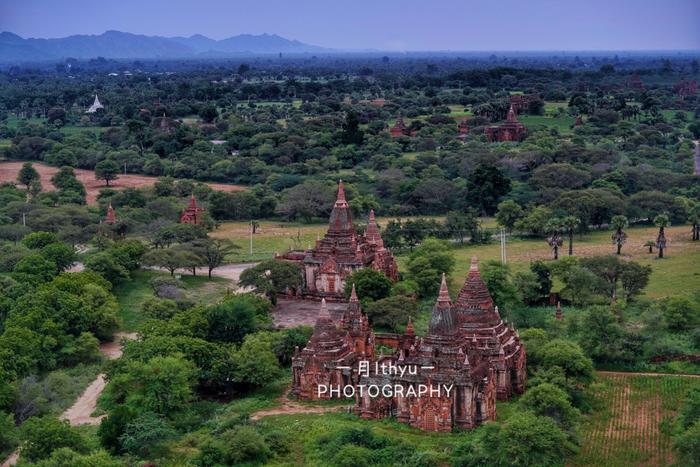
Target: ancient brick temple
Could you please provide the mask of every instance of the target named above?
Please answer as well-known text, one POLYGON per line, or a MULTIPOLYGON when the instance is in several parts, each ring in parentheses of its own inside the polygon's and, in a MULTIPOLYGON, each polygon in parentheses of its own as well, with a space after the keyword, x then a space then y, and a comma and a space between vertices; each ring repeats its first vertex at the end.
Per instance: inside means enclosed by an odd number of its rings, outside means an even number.
POLYGON ((393 281, 398 280, 398 271, 395 259, 384 246, 374 215, 374 211, 370 211, 368 224, 364 235, 358 235, 353 225, 351 210, 346 200, 343 182, 339 182, 337 199, 330 216, 328 231, 322 239, 317 240, 314 247, 305 251, 292 251, 277 257, 277 259, 297 262, 303 266, 303 285, 296 295, 309 299, 337 301, 345 301, 345 280, 347 276, 362 268, 372 268, 382 272, 393 281))
POLYGON ((202 219, 202 214, 204 209, 198 206, 195 199, 194 194, 191 197, 188 205, 181 215, 180 219, 180 223, 197 225, 201 223, 202 219))
POLYGON ((103 223, 107 224, 112 225, 116 224, 117 220, 116 219, 116 215, 115 211, 110 202, 108 206, 105 219, 104 218, 103 223))
POLYGON ((525 126, 517 120, 517 115, 512 105, 511 105, 507 115, 506 121, 496 126, 487 127, 486 131, 489 142, 521 141, 527 136, 527 130, 525 126))
POLYGON ((303 351, 296 350, 293 362, 293 393, 303 399, 321 399, 347 397, 346 395, 320 391, 330 384, 355 387, 355 413, 366 419, 379 419, 393 416, 399 421, 423 430, 447 432, 455 428, 470 429, 496 417, 496 399, 506 400, 514 394, 523 392, 526 380, 526 355, 516 331, 503 323, 479 273, 476 262, 474 258, 469 274, 455 302, 451 301, 444 276, 437 301, 433 308, 427 336, 416 336, 410 319, 404 334, 374 334, 360 308, 354 289, 347 310, 339 323, 333 323, 323 302, 313 335, 303 351), (359 389, 373 387, 401 388, 388 395, 373 396, 369 390, 361 393, 359 389), (414 390, 421 386, 450 388, 439 393, 416 395, 414 390), (392 355, 376 355, 375 344, 394 348, 392 355), (378 370, 382 366, 414 369, 405 373, 378 370), (368 361, 368 371, 363 371, 360 364, 368 361))
POLYGON ((350 369, 361 359, 374 360, 374 337, 366 316, 362 313, 357 295, 353 286, 349 303, 340 323, 335 323, 331 318, 324 299, 321 303, 321 307, 313 333, 305 348, 301 352, 296 348, 292 364, 293 378, 293 393, 301 399, 310 400, 329 399, 330 395, 326 393, 321 394, 318 390, 319 385, 338 385, 357 384, 358 374, 350 369))
POLYGON ((390 128, 390 133, 392 137, 407 136, 412 137, 416 135, 416 130, 406 126, 402 117, 403 116, 398 116, 395 125, 390 128))

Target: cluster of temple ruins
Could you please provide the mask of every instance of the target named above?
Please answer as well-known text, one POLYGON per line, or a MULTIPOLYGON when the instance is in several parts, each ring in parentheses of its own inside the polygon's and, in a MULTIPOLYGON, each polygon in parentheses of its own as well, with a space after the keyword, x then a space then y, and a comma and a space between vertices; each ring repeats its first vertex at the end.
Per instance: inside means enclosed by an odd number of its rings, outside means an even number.
POLYGON ((496 400, 507 400, 514 394, 523 392, 526 384, 526 354, 517 332, 503 321, 481 277, 474 257, 467 278, 455 301, 451 300, 444 276, 430 321, 427 336, 416 336, 410 317, 404 334, 374 333, 362 309, 353 286, 347 309, 339 322, 334 322, 323 300, 312 336, 303 350, 296 349, 292 365, 294 394, 304 401, 347 397, 349 392, 354 399, 354 412, 364 419, 380 419, 390 417, 425 431, 449 432, 455 428, 470 429, 496 418, 496 400), (376 353, 379 345, 393 349, 393 354, 376 353), (430 391, 420 392, 419 387, 429 387, 430 391), (385 391, 386 387, 391 388, 389 396, 385 391))
MULTIPOLYGON (((486 127, 485 133, 489 142, 519 142, 525 139, 527 135, 527 128, 517 118, 517 114, 522 110, 528 109, 531 100, 530 96, 514 95, 510 99, 510 106, 506 116, 506 120, 498 124, 486 127)), ((405 136, 412 137, 417 134, 416 130, 412 127, 405 125, 403 118, 400 115, 393 126, 389 128, 389 132, 392 137, 398 137, 405 136)), ((457 128, 458 132, 456 138, 461 140, 465 139, 470 130, 470 126, 469 119, 465 118, 460 121, 457 128)))
POLYGON ((345 301, 345 281, 348 275, 359 269, 370 267, 382 272, 393 281, 398 279, 395 259, 384 246, 372 211, 364 235, 356 235, 341 181, 331 216, 327 235, 306 251, 293 251, 277 257, 278 260, 298 262, 303 268, 303 286, 293 293, 302 298, 321 301, 313 333, 304 349, 296 348, 292 365, 294 394, 303 401, 347 397, 351 392, 356 414, 365 419, 395 418, 399 421, 426 431, 450 431, 454 428, 469 429, 496 418, 496 400, 506 400, 516 393, 523 393, 526 381, 526 354, 517 332, 503 321, 480 275, 475 257, 472 262, 468 276, 455 301, 451 300, 444 275, 426 336, 417 336, 409 316, 404 334, 375 333, 361 307, 354 285, 346 308, 339 320, 334 322, 325 300, 345 301), (393 349, 393 353, 386 355, 376 349, 380 346, 393 349), (372 388, 392 388, 391 395, 379 389, 373 395, 372 388), (388 373, 385 368, 404 369, 388 373), (421 393, 420 387, 432 390, 421 393))

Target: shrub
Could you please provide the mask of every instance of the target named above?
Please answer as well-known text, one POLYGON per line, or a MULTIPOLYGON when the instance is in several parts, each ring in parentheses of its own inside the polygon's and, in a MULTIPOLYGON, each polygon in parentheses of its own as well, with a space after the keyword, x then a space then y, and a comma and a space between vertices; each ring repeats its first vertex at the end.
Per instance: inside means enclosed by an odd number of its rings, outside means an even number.
POLYGON ((28 420, 23 424, 21 437, 23 442, 22 451, 22 458, 34 462, 49 457, 54 450, 61 448, 69 448, 77 452, 85 452, 86 448, 86 444, 79 432, 72 428, 68 423, 49 416, 38 418, 32 418, 28 420))

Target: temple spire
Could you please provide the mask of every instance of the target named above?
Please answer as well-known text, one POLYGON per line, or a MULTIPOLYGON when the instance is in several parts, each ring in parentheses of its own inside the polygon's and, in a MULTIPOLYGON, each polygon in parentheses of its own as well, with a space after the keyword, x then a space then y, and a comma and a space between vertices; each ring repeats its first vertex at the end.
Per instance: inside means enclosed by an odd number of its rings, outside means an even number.
POLYGON ((408 321, 405 332, 405 334, 410 335, 415 335, 415 332, 414 327, 412 321, 412 319, 409 315, 408 321))
POLYGON ((353 283, 350 297, 349 301, 352 303, 356 303, 359 302, 358 297, 356 292, 356 288, 354 283, 353 283))
POLYGON ((445 273, 442 273, 441 285, 438 298, 438 305, 449 306, 451 305, 451 300, 449 295, 449 291, 446 282, 446 277, 445 273))
POLYGON ((510 122, 517 122, 517 119, 515 111, 513 106, 511 103, 507 116, 507 121, 510 122))
POLYGON ((330 319, 330 315, 326 302, 325 298, 323 298, 321 302, 321 306, 318 317, 320 319, 330 319))
POLYGON ((563 316, 561 306, 561 304, 558 300, 556 309, 555 318, 558 320, 562 320, 563 316))
POLYGON ((345 195, 344 184, 342 180, 342 178, 339 182, 338 186, 337 199, 335 205, 338 206, 347 206, 346 196, 345 195))

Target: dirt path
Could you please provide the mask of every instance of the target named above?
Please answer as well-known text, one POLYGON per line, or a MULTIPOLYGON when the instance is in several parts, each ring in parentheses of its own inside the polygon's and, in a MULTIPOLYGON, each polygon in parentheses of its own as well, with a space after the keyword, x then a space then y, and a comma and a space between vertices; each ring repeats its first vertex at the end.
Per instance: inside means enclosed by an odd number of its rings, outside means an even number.
MULTIPOLYGON (((100 374, 86 389, 82 395, 76 400, 74 404, 63 413, 59 419, 66 420, 73 426, 88 424, 91 425, 96 425, 100 423, 104 416, 94 417, 91 415, 96 409, 98 399, 106 385, 104 374, 100 374)), ((132 340, 136 338, 136 333, 124 333, 120 332, 115 334, 113 342, 103 343, 100 347, 101 352, 107 359, 116 359, 122 356, 122 342, 125 340, 132 340)))
MULTIPOLYGON (((71 426, 86 425, 98 425, 105 416, 93 417, 92 414, 96 409, 98 399, 105 387, 106 383, 104 374, 99 374, 96 379, 92 382, 70 408, 67 409, 59 418, 62 420, 67 420, 71 426)), ((122 353, 123 341, 136 339, 136 333, 129 333, 119 332, 114 334, 114 338, 112 342, 106 342, 100 345, 100 352, 107 358, 111 360, 121 357, 122 353)), ((16 465, 19 457, 19 449, 10 455, 2 464, 0 467, 10 467, 16 465)))
POLYGON ((288 396, 291 390, 290 386, 277 400, 281 405, 278 407, 262 410, 255 412, 250 415, 250 420, 255 421, 265 417, 279 415, 302 414, 317 414, 333 412, 338 412, 346 410, 347 406, 315 406, 303 404, 290 400, 288 396))

